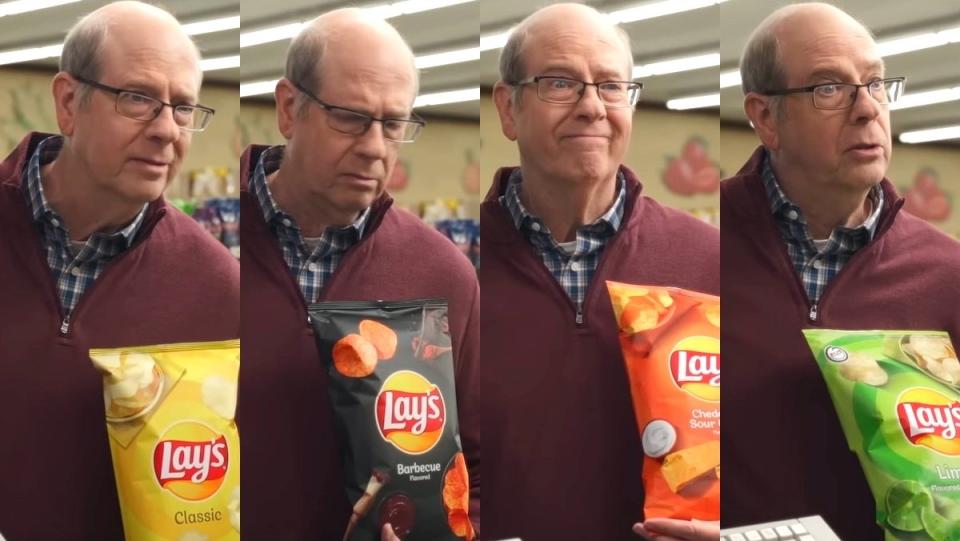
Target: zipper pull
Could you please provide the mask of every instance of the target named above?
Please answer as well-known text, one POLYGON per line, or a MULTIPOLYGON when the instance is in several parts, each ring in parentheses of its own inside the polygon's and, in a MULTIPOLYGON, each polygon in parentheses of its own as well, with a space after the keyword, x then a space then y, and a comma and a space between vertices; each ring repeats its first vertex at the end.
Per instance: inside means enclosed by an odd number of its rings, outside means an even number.
POLYGON ((575 320, 577 325, 582 325, 583 323, 583 316, 582 309, 578 307, 575 320))
POLYGON ((66 335, 69 329, 70 321, 70 317, 69 315, 64 318, 60 327, 60 331, 61 335, 66 335))
POLYGON ((810 309, 809 314, 809 319, 813 322, 817 322, 818 314, 818 305, 817 303, 813 303, 810 309))

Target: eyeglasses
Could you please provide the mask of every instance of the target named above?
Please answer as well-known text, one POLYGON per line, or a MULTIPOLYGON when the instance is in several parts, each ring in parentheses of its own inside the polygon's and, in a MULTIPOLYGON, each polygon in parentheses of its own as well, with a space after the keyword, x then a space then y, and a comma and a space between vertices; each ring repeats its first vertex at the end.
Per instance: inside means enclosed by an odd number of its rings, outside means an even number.
POLYGON ((598 83, 589 83, 569 78, 550 76, 535 76, 515 83, 513 86, 536 84, 538 98, 549 103, 566 104, 573 104, 579 102, 583 95, 587 86, 592 86, 596 87, 599 98, 607 108, 623 108, 632 107, 638 102, 642 88, 642 83, 621 81, 606 81, 598 83))
POLYGON ((301 92, 310 98, 326 111, 327 123, 330 128, 343 134, 357 136, 365 134, 369 129, 374 121, 381 123, 384 138, 390 141, 401 143, 409 143, 414 141, 420 133, 426 122, 418 118, 405 119, 377 118, 360 112, 326 103, 304 88, 298 82, 291 83, 301 92))
POLYGON ((192 132, 200 132, 205 130, 215 114, 215 110, 202 105, 170 104, 144 94, 128 90, 120 89, 74 75, 73 77, 82 83, 116 95, 115 110, 123 116, 146 122, 150 122, 159 116, 164 107, 170 107, 173 111, 174 120, 181 130, 192 132))
POLYGON ((758 93, 768 96, 775 96, 802 93, 812 93, 814 106, 819 109, 830 110, 838 110, 850 108, 854 105, 861 87, 865 87, 870 95, 881 105, 888 105, 896 102, 902 95, 905 83, 905 77, 895 77, 897 78, 879 79, 863 84, 843 83, 827 83, 798 88, 764 91, 758 93))

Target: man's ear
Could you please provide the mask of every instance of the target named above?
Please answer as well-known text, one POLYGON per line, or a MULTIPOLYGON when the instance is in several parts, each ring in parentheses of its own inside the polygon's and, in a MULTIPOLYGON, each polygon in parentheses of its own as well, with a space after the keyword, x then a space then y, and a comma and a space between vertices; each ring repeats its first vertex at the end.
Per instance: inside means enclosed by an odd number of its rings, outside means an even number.
POLYGON ((58 72, 52 82, 52 91, 57 122, 61 134, 68 137, 72 136, 75 130, 76 116, 80 106, 79 99, 79 92, 81 83, 65 72, 58 72))
POLYGON ((277 123, 279 132, 289 141, 292 137, 295 123, 299 114, 297 102, 297 96, 299 92, 289 80, 284 77, 278 81, 275 90, 275 96, 277 116, 277 123))
POLYGON ((514 87, 499 80, 494 86, 493 91, 493 98, 500 119, 502 132, 510 141, 515 141, 517 137, 517 133, 515 119, 515 114, 517 105, 514 101, 514 87))
MULTIPOLYGON (((754 92, 748 92, 744 99, 744 111, 753 126, 754 130, 764 146, 770 150, 777 150, 779 145, 778 125, 782 120, 782 111, 778 112, 771 107, 771 98, 754 92)), ((775 105, 782 108, 785 104, 781 102, 775 105)))

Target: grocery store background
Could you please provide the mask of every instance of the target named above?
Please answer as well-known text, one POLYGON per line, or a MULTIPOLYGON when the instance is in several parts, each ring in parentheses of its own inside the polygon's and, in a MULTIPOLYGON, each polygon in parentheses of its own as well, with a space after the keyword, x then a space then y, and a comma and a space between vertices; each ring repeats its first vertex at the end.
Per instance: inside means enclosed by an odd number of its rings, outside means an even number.
MULTIPOLYGON (((960 4, 955 0, 925 0, 921 2, 904 2, 897 0, 846 0, 834 3, 859 20, 873 32, 885 61, 888 76, 903 76, 907 77, 905 95, 892 107, 891 118, 894 144, 888 176, 907 200, 905 208, 956 237, 960 237, 960 4), (938 136, 945 138, 921 142, 938 136)), ((791 2, 784 0, 730 0, 719 6, 722 36, 720 52, 721 120, 721 161, 737 156, 741 162, 759 143, 748 124, 742 110, 742 94, 737 66, 740 54, 751 31, 772 11, 791 2)))
MULTIPOLYGON (((282 143, 276 124, 272 90, 282 72, 288 43, 303 23, 328 10, 349 5, 372 8, 390 20, 413 47, 422 76, 416 111, 429 122, 418 142, 404 145, 390 189, 398 204, 432 221, 448 218, 477 219, 479 206, 497 167, 518 164, 516 146, 502 135, 489 92, 498 78, 497 60, 508 31, 536 9, 550 3, 539 0, 363 0, 279 0, 268 2, 248 0, 167 0, 162 4, 185 22, 204 55, 205 79, 200 101, 218 110, 209 130, 194 137, 192 150, 168 196, 198 206, 211 197, 235 196, 238 159, 244 147, 252 143, 282 143)), ((625 162, 640 174, 647 194, 719 224, 719 179, 736 173, 758 142, 743 115, 736 66, 745 39, 760 20, 787 0, 593 0, 586 2, 620 22, 632 39, 636 80, 644 82, 644 91, 635 113, 633 137, 625 162)), ((870 27, 885 50, 889 74, 907 76, 907 93, 892 115, 896 142, 890 176, 908 200, 908 208, 953 235, 960 235, 960 26, 960 5, 954 0, 927 0, 913 3, 890 0, 846 0, 837 3, 870 27), (950 139, 918 143, 900 143, 937 127, 950 139)), ((68 28, 81 16, 108 2, 101 0, 0 1, 0 152, 6 154, 28 130, 56 131, 50 88, 62 40, 68 28)))

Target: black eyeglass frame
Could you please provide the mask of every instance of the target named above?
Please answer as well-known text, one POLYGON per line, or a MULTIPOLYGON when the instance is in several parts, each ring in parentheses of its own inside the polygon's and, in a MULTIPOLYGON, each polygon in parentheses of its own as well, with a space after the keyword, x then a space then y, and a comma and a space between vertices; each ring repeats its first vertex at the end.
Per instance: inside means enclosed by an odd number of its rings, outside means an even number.
POLYGON ((401 122, 413 125, 418 126, 412 137, 408 140, 400 140, 391 138, 386 135, 386 131, 384 129, 384 137, 386 140, 398 143, 410 143, 415 141, 426 125, 426 121, 418 117, 414 112, 412 118, 407 119, 393 118, 377 118, 365 113, 344 107, 330 104, 320 99, 310 91, 295 81, 291 81, 291 84, 299 91, 308 97, 326 111, 344 111, 366 119, 363 131, 358 133, 344 132, 329 124, 328 119, 328 126, 337 131, 346 135, 352 135, 359 136, 365 134, 370 128, 374 121, 380 122, 382 126, 386 122, 401 122))
POLYGON ((170 107, 175 113, 177 109, 183 107, 208 112, 206 123, 201 128, 191 128, 180 125, 179 129, 190 132, 202 132, 208 127, 216 111, 213 108, 198 104, 193 105, 187 104, 176 104, 168 103, 143 93, 127 89, 118 88, 71 74, 73 78, 82 83, 106 92, 116 95, 115 106, 116 112, 128 118, 145 122, 150 122, 156 119, 160 114, 164 107, 170 107), (131 94, 154 101, 160 106, 153 109, 153 116, 149 118, 132 117, 124 114, 119 110, 119 99, 121 94, 131 94))
POLYGON ((566 105, 579 103, 585 93, 588 86, 593 86, 597 88, 598 97, 606 107, 615 108, 633 108, 639 101, 643 88, 643 83, 634 81, 626 81, 610 80, 593 83, 586 82, 569 77, 544 75, 538 75, 511 84, 511 86, 523 86, 531 84, 536 84, 538 98, 546 102, 566 105), (557 101, 547 99, 540 95, 539 84, 540 80, 561 80, 573 82, 581 85, 576 101, 557 101), (624 105, 608 104, 603 98, 600 93, 600 86, 611 83, 625 84, 629 86, 628 93, 635 92, 635 97, 630 104, 624 105))
POLYGON ((852 95, 853 97, 850 102, 842 107, 832 108, 822 107, 818 106, 814 94, 814 106, 819 109, 826 110, 843 110, 852 108, 858 98, 860 88, 867 87, 877 82, 883 82, 885 86, 890 83, 898 82, 900 85, 899 93, 894 100, 886 102, 877 102, 883 105, 889 105, 896 102, 904 92, 906 77, 894 77, 892 78, 876 79, 867 83, 860 84, 852 83, 821 83, 802 87, 772 90, 759 91, 756 93, 766 96, 780 96, 803 93, 815 93, 816 89, 821 87, 828 86, 856 87, 856 91, 852 95))

